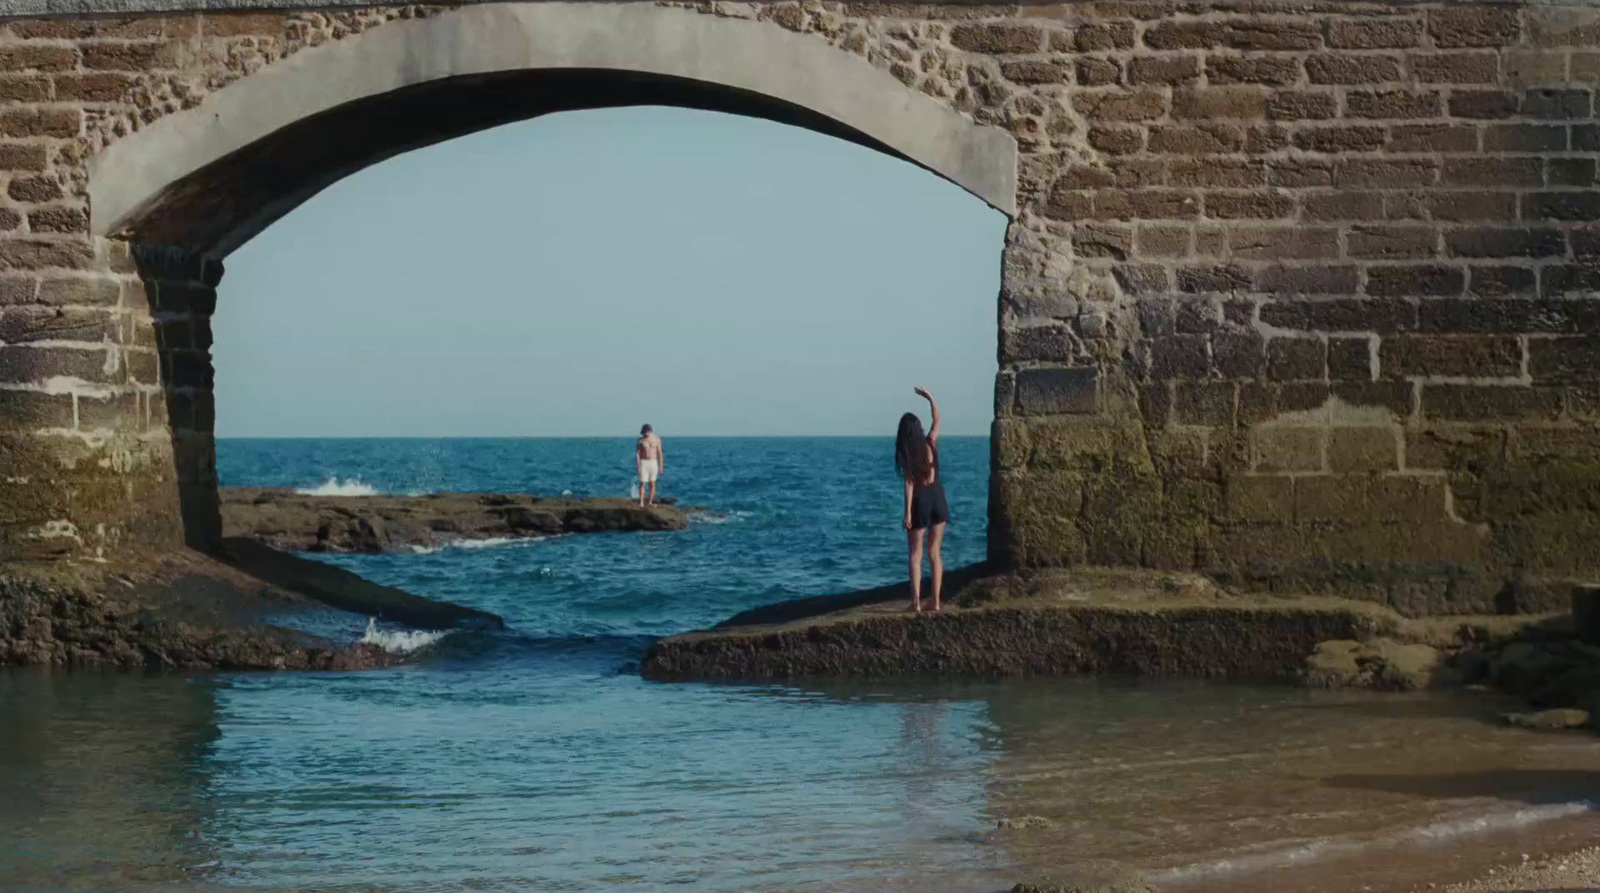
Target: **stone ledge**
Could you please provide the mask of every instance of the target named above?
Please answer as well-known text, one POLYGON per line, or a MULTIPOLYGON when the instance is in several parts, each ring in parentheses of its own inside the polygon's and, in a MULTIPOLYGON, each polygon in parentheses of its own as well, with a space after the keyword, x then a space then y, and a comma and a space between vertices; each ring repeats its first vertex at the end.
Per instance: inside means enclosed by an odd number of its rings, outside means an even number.
POLYGON ((947 607, 945 613, 916 615, 907 611, 905 584, 872 591, 883 599, 853 606, 846 596, 807 601, 812 613, 767 625, 727 626, 666 638, 654 644, 641 661, 641 675, 659 680, 803 678, 809 676, 897 676, 990 677, 1116 673, 1149 676, 1251 679, 1298 679, 1304 675, 1306 657, 1325 639, 1364 638, 1396 629, 1400 618, 1382 608, 1331 599, 1247 598, 1226 595, 1195 575, 1085 570, 1071 574, 986 578, 964 588, 958 599, 972 607, 947 607))

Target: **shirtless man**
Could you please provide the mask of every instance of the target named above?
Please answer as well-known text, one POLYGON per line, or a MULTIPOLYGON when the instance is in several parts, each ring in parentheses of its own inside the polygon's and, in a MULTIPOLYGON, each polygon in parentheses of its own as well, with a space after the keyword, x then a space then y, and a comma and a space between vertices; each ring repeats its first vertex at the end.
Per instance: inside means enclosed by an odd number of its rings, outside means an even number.
POLYGON ((652 426, 645 424, 642 428, 636 447, 636 465, 640 488, 639 495, 641 508, 646 504, 646 487, 648 486, 648 501, 650 505, 656 505, 656 483, 660 474, 664 469, 664 452, 661 440, 653 432, 652 426))

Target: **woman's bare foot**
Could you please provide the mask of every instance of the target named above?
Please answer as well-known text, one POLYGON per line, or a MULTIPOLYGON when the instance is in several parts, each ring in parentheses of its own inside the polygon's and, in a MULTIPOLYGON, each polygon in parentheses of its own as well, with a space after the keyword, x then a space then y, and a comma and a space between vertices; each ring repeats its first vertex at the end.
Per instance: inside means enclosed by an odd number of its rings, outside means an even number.
POLYGON ((911 612, 918 613, 922 613, 922 607, 920 601, 912 603, 909 609, 911 612))

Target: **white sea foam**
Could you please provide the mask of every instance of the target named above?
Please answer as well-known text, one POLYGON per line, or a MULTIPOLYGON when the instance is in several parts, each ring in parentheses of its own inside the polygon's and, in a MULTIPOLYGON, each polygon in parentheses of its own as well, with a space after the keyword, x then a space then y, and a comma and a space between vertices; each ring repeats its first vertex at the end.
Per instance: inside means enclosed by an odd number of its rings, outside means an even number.
POLYGON ((391 653, 409 653, 434 644, 447 635, 449 631, 383 630, 378 629, 374 618, 369 618, 369 622, 360 643, 376 645, 391 653))
POLYGON ((545 540, 548 537, 535 536, 531 537, 497 537, 472 540, 466 539, 453 541, 448 544, 452 547, 466 549, 481 549, 494 548, 503 546, 528 544, 545 540))
POLYGON ((342 481, 335 476, 330 476, 324 483, 313 488, 297 488, 295 492, 302 495, 321 496, 344 496, 349 497, 372 496, 377 495, 378 491, 370 485, 362 482, 357 476, 342 481))
POLYGON ((688 517, 691 522, 719 525, 734 522, 741 522, 750 517, 752 513, 747 511, 735 511, 723 514, 698 511, 690 513, 688 517))
POLYGON ((1212 875, 1260 871, 1289 867, 1332 857, 1350 855, 1365 851, 1420 844, 1437 844, 1464 837, 1517 828, 1581 814, 1600 807, 1600 802, 1566 802, 1494 812, 1466 819, 1442 821, 1407 829, 1392 837, 1370 840, 1323 838, 1277 849, 1245 854, 1212 862, 1195 864, 1154 872, 1147 877, 1154 883, 1174 883, 1212 875))

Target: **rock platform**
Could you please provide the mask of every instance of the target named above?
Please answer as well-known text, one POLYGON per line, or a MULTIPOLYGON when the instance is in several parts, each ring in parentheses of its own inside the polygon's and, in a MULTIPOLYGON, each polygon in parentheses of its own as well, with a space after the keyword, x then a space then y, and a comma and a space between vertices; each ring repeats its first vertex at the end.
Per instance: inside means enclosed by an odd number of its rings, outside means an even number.
POLYGON ((672 504, 641 507, 629 499, 542 498, 523 494, 489 493, 436 493, 420 495, 331 496, 303 494, 289 488, 221 487, 220 491, 224 536, 254 540, 284 551, 380 553, 429 550, 464 541, 610 531, 682 530, 688 523, 687 511, 672 504))

